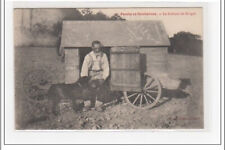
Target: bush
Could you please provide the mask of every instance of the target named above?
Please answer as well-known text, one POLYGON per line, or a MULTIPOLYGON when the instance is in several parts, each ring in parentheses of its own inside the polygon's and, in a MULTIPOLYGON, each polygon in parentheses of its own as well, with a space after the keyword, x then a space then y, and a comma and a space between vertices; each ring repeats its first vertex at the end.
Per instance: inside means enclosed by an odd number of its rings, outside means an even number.
POLYGON ((202 40, 201 40, 199 35, 193 34, 189 32, 179 32, 176 34, 174 34, 174 36, 170 38, 170 41, 171 45, 168 50, 169 53, 182 54, 187 55, 198 56, 202 56, 203 54, 202 44, 202 40))

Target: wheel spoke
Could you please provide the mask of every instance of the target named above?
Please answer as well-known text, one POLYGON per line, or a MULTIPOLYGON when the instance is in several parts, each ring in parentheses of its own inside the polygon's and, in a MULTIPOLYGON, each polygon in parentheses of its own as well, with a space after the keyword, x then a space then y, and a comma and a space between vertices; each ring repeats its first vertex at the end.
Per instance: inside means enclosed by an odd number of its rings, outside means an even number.
POLYGON ((126 97, 129 98, 139 93, 134 93, 126 97))
POLYGON ((156 99, 149 94, 147 93, 145 94, 155 101, 156 99))
POLYGON ((154 80, 155 79, 151 78, 151 81, 147 82, 144 87, 144 89, 148 87, 147 86, 151 85, 154 80))
POLYGON ((146 94, 146 97, 149 97, 149 101, 148 99, 149 104, 153 103, 155 101, 153 100, 146 94))
POLYGON ((147 89, 146 90, 147 92, 152 93, 158 93, 158 91, 147 89))
POLYGON ((142 103, 143 95, 141 93, 140 102, 139 106, 142 107, 142 103))
POLYGON ((138 99, 140 96, 140 94, 138 94, 138 95, 133 102, 134 105, 135 103, 138 99))
POLYGON ((146 90, 151 89, 153 89, 159 85, 153 85, 155 86, 150 87, 152 86, 147 87, 146 90))
POLYGON ((145 95, 143 95, 145 100, 148 105, 149 103, 145 95))

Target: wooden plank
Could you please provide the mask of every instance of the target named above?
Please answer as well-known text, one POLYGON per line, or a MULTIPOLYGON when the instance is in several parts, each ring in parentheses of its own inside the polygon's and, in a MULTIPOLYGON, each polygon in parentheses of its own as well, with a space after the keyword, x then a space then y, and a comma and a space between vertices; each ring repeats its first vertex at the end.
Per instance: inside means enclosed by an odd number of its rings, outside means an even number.
POLYGON ((140 90, 141 88, 141 76, 140 71, 126 70, 111 70, 111 88, 112 90, 116 90, 116 89, 112 87, 117 87, 117 90, 126 90, 128 91, 130 89, 136 90, 140 90))
POLYGON ((141 89, 140 84, 141 84, 140 65, 140 58, 139 47, 112 47, 110 53, 111 81, 111 90, 128 91, 132 90, 133 92, 134 90, 136 91, 141 89))
POLYGON ((139 53, 123 54, 122 53, 120 54, 116 53, 112 54, 111 52, 110 58, 110 62, 111 66, 110 64, 111 69, 122 69, 139 70, 140 68, 140 55, 139 53))
POLYGON ((70 84, 75 82, 79 79, 79 75, 80 71, 79 70, 79 56, 78 49, 65 49, 65 82, 66 84, 70 84))

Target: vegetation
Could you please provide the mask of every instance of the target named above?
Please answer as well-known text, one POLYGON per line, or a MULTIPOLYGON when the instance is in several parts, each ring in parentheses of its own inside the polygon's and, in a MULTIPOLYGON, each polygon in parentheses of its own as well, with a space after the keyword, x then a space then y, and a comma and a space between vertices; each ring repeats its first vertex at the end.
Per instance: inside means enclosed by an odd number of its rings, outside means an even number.
POLYGON ((62 14, 63 17, 59 20, 53 25, 53 29, 50 30, 48 26, 49 25, 41 24, 43 23, 38 23, 34 24, 32 31, 35 34, 33 35, 39 34, 48 33, 54 36, 60 36, 61 33, 62 23, 63 20, 126 20, 124 19, 116 13, 112 16, 110 17, 101 12, 97 12, 96 14, 93 13, 91 9, 87 8, 85 9, 83 9, 80 11, 76 9, 61 9, 62 14))
POLYGON ((194 56, 202 56, 203 54, 203 44, 200 36, 189 32, 187 32, 182 31, 177 33, 172 37, 170 39, 171 46, 169 48, 169 53, 182 54, 194 56))

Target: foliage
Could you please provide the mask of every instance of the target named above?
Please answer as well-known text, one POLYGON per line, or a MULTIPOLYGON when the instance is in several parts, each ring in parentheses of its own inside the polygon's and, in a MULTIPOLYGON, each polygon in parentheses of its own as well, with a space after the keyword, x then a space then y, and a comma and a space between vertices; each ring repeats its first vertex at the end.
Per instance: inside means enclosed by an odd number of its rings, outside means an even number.
POLYGON ((182 31, 177 33, 172 37, 170 39, 171 46, 169 48, 169 52, 171 53, 182 54, 196 56, 202 56, 203 54, 202 45, 202 41, 200 36, 196 34, 191 34, 193 33, 187 32, 182 31))
POLYGON ((50 27, 47 25, 40 23, 38 23, 34 24, 31 31, 33 35, 42 34, 51 34, 51 35, 59 37, 61 35, 62 25, 62 21, 65 20, 126 20, 117 14, 115 14, 111 17, 110 17, 106 15, 102 12, 100 11, 95 14, 93 12, 90 8, 83 9, 80 11, 77 9, 67 8, 65 9, 60 9, 61 12, 63 17, 55 22, 52 27, 50 27))
POLYGON ((112 16, 111 17, 110 19, 113 20, 125 20, 125 19, 121 17, 118 13, 116 13, 112 16))

